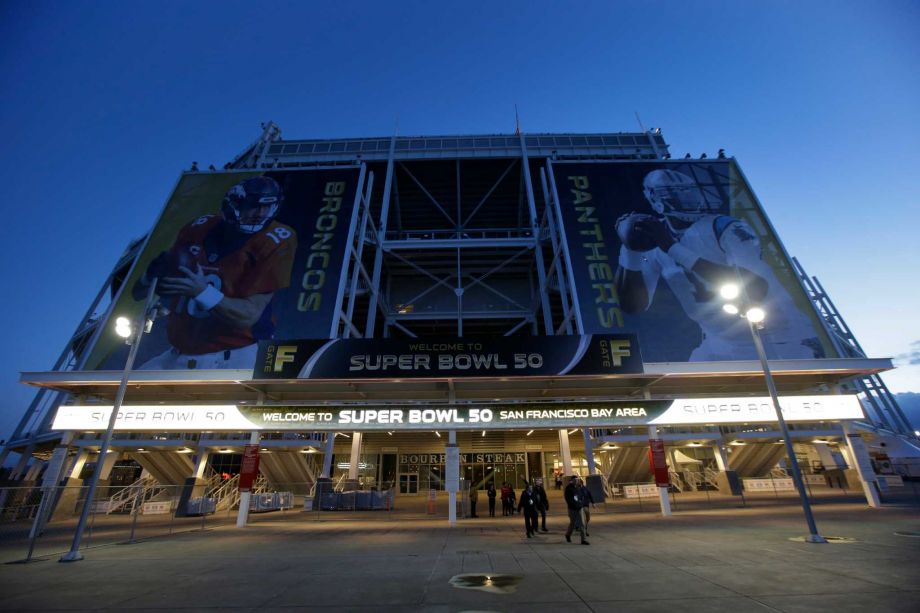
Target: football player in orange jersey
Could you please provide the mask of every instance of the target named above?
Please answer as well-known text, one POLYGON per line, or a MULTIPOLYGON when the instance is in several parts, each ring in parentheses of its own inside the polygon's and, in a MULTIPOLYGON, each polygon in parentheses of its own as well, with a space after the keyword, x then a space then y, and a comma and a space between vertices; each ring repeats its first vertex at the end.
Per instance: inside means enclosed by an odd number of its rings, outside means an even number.
POLYGON ((180 230, 172 247, 155 258, 133 289, 134 298, 143 297, 154 278, 159 278, 156 291, 169 311, 167 322, 167 335, 171 349, 147 361, 139 368, 147 370, 253 368, 256 357, 258 339, 271 338, 274 327, 271 311, 273 293, 289 285, 297 238, 293 229, 274 220, 283 202, 283 193, 277 182, 270 177, 260 176, 241 181, 229 189, 222 202, 220 215, 205 215, 189 223, 180 230))

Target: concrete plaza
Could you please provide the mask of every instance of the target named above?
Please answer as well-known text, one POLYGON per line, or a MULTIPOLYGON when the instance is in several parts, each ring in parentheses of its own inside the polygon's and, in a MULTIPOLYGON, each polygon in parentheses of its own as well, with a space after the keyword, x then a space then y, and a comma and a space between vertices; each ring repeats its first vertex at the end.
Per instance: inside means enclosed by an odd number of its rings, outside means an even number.
POLYGON ((215 523, 211 529, 173 534, 129 544, 89 548, 84 561, 60 565, 55 555, 27 564, 0 564, 0 610, 151 610, 292 611, 296 610, 437 611, 836 611, 920 611, 920 538, 896 533, 920 533, 920 511, 914 504, 871 509, 860 503, 839 503, 815 507, 819 530, 825 535, 851 537, 855 542, 815 545, 789 539, 806 534, 801 509, 793 503, 759 507, 689 510, 666 519, 651 513, 621 512, 613 504, 596 512, 590 526, 590 546, 565 543, 561 504, 549 518, 550 533, 526 539, 521 516, 461 520, 457 528, 449 528, 444 520, 394 514, 375 517, 356 515, 309 521, 299 512, 258 516, 246 529, 215 523), (460 574, 507 575, 519 578, 513 592, 499 593, 454 587, 450 579, 460 574))

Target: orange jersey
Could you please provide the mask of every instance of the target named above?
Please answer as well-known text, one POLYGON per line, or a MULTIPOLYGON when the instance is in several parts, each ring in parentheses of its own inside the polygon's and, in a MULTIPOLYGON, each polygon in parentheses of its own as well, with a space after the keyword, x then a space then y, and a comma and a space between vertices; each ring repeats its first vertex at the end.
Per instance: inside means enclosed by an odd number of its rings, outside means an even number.
MULTIPOLYGON (((200 265, 209 282, 227 297, 244 298, 257 294, 271 293, 289 286, 296 245, 296 233, 289 226, 273 221, 260 231, 251 235, 225 232, 220 216, 208 215, 197 219, 181 229, 169 254, 177 270, 168 276, 181 275, 177 267, 181 265, 193 270, 200 265)), ((271 322, 271 302, 266 308, 260 320, 251 328, 238 328, 202 309, 194 299, 181 297, 171 301, 167 327, 168 338, 173 347, 184 354, 197 355, 248 346, 260 338, 269 338, 274 327, 271 322)))

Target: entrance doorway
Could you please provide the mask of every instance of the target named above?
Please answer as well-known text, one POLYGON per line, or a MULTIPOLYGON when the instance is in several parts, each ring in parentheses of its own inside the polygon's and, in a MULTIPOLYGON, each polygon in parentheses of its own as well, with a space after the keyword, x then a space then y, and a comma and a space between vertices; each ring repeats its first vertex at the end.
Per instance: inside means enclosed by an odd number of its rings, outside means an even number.
POLYGON ((405 494, 414 495, 418 494, 418 480, 419 476, 418 473, 402 473, 399 477, 399 494, 405 494))

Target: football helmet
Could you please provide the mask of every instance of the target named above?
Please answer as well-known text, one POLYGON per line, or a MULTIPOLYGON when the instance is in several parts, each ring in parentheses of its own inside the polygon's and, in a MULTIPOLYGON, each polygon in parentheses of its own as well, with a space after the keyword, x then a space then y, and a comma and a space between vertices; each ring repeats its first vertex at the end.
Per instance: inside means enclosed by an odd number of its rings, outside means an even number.
POLYGON ((244 180, 231 187, 227 192, 222 202, 221 211, 224 220, 242 233, 249 234, 258 232, 274 219, 278 212, 283 201, 283 193, 280 186, 274 179, 264 176, 260 176, 244 180))
POLYGON ((698 183, 686 174, 670 169, 659 169, 651 172, 646 176, 643 182, 644 194, 651 206, 658 214, 668 217, 673 217, 685 222, 691 223, 704 214, 718 212, 719 207, 718 203, 709 203, 698 183))

